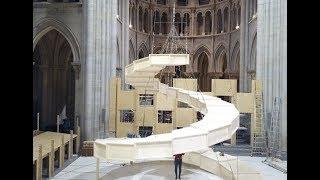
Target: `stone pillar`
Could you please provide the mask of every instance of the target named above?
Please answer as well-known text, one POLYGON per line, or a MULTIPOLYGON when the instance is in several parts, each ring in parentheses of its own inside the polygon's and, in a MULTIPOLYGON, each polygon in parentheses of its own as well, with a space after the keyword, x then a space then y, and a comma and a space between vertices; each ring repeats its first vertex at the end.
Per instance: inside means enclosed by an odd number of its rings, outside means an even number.
MULTIPOLYGON (((269 113, 272 112, 274 99, 279 96, 281 100, 280 109, 280 127, 281 145, 281 149, 285 155, 287 151, 287 0, 258 0, 257 36, 257 70, 256 74, 257 78, 262 81, 265 113, 269 113)), ((265 118, 266 114, 264 114, 265 118)))
POLYGON ((190 35, 192 36, 196 35, 196 27, 195 29, 196 25, 196 20, 195 16, 196 16, 195 12, 195 8, 193 8, 195 7, 191 8, 191 31, 190 35))
POLYGON ((247 71, 248 53, 249 50, 248 49, 249 42, 248 41, 248 16, 248 1, 241 1, 241 15, 240 34, 240 76, 239 80, 240 86, 240 92, 246 92, 248 91, 247 82, 247 71))
MULTIPOLYGON (((122 67, 121 79, 122 85, 121 83, 122 89, 126 88, 125 85, 125 66, 129 64, 129 25, 129 12, 124 10, 122 12, 122 22, 123 22, 121 26, 121 42, 122 46, 120 48, 119 46, 120 50, 121 63, 122 67)), ((118 8, 129 9, 129 1, 122 1, 122 7, 120 7, 118 8)), ((108 132, 108 122, 106 125, 106 132, 108 132)))
POLYGON ((83 0, 83 15, 84 19, 83 24, 83 53, 84 61, 86 65, 84 74, 85 78, 84 83, 85 94, 84 105, 84 116, 81 122, 81 127, 83 127, 83 133, 82 133, 84 140, 93 140, 99 137, 103 133, 99 126, 101 120, 104 124, 108 124, 107 120, 109 116, 109 111, 104 109, 108 109, 109 101, 109 85, 110 77, 114 77, 116 73, 116 51, 114 51, 114 47, 116 47, 116 28, 117 0, 83 0), (101 119, 101 117, 105 117, 105 119, 101 119))

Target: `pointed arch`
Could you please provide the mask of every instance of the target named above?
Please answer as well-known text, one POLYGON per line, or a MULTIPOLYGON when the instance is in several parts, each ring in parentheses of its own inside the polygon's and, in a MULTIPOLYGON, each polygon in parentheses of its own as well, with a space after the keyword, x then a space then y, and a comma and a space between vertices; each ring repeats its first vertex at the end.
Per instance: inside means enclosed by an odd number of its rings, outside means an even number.
POLYGON ((167 13, 165 12, 163 12, 161 16, 161 23, 162 21, 161 26, 161 33, 164 34, 168 34, 168 25, 167 24, 168 20, 167 13))
POLYGON ((239 41, 237 41, 232 51, 231 60, 231 71, 235 72, 239 72, 239 61, 238 59, 240 51, 240 45, 239 41))
POLYGON ((208 35, 212 33, 212 15, 210 11, 207 11, 205 14, 205 34, 208 35))
POLYGON ((211 52, 208 50, 210 49, 203 45, 199 47, 198 47, 193 56, 193 62, 191 62, 191 67, 192 67, 194 72, 197 72, 198 62, 199 61, 197 61, 199 57, 202 52, 205 52, 208 57, 211 57, 211 52))
POLYGON ((215 53, 215 54, 214 58, 215 56, 216 68, 216 72, 220 72, 224 73, 228 66, 227 65, 228 61, 227 63, 227 52, 225 46, 222 44, 220 44, 217 49, 215 53))
POLYGON ((134 46, 133 45, 132 40, 129 40, 129 64, 130 64, 136 59, 135 50, 134 46))
POLYGON ((142 43, 139 47, 139 51, 138 54, 139 52, 138 56, 139 60, 141 58, 143 58, 149 55, 149 52, 145 44, 146 43, 142 43))
POLYGON ((223 30, 224 32, 228 32, 229 30, 229 8, 227 7, 226 6, 223 13, 224 17, 223 30))

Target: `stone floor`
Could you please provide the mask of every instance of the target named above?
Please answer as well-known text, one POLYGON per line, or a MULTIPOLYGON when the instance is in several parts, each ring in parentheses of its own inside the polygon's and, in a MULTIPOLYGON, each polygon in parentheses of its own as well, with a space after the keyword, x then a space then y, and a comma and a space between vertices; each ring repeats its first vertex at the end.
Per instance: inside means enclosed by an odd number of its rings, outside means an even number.
MULTIPOLYGON (((172 162, 157 161, 155 162, 145 162, 137 164, 131 165, 122 166, 118 163, 112 164, 102 161, 100 161, 100 179, 105 180, 140 180, 164 179, 174 179, 174 167, 172 162)), ((61 179, 84 180, 95 180, 96 170, 96 161, 94 157, 80 157, 60 171, 53 179, 56 180, 61 179)), ((287 175, 263 163, 264 158, 258 157, 239 156, 239 159, 247 163, 261 172, 264 180, 287 180, 287 175)), ((222 179, 206 171, 200 169, 196 167, 184 164, 182 167, 181 179, 198 179, 204 180, 208 179, 213 180, 222 180, 222 179)))

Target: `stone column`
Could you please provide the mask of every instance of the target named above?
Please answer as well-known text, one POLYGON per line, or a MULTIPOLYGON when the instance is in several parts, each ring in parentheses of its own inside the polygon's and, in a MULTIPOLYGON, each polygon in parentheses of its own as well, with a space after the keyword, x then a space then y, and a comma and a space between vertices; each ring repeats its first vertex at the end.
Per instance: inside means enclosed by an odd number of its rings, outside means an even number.
POLYGON ((83 131, 82 135, 84 140, 93 140, 100 137, 104 130, 99 126, 100 122, 108 124, 107 120, 109 116, 108 110, 109 100, 109 85, 110 77, 115 77, 116 61, 116 52, 113 47, 116 47, 116 28, 117 0, 83 0, 83 15, 84 19, 83 24, 83 55, 85 64, 84 83, 85 94, 84 103, 84 116, 81 122, 81 127, 83 127, 83 131), (103 116, 106 119, 102 119, 103 116))
MULTIPOLYGON (((265 113, 271 113, 273 109, 273 103, 275 98, 278 97, 281 99, 280 106, 280 121, 281 149, 285 155, 287 151, 287 0, 258 0, 257 37, 257 71, 256 75, 258 79, 262 81, 265 113)), ((265 118, 266 114, 264 114, 265 118)))
POLYGON ((239 80, 240 86, 240 92, 248 92, 247 81, 247 72, 248 53, 248 43, 249 45, 248 38, 248 13, 248 1, 243 1, 245 0, 241 1, 241 15, 240 34, 240 76, 239 80))
POLYGON ((123 8, 122 13, 122 22, 123 22, 121 26, 121 37, 122 35, 121 41, 122 47, 118 47, 120 48, 120 55, 122 63, 121 62, 122 68, 121 79, 122 85, 121 83, 122 89, 126 88, 125 85, 125 66, 129 64, 129 24, 129 12, 126 10, 129 9, 129 1, 122 1, 122 7, 118 7, 121 8, 123 8))

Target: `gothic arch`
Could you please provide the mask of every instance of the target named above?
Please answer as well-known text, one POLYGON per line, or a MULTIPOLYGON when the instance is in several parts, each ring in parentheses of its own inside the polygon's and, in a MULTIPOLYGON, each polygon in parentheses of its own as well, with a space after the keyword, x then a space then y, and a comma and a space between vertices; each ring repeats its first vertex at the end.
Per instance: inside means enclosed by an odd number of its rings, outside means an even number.
POLYGON ((197 35, 202 35, 204 23, 203 20, 204 22, 202 12, 198 12, 197 15, 197 29, 196 27, 197 31, 197 35))
POLYGON ((231 65, 230 67, 231 71, 235 72, 239 72, 239 65, 238 58, 240 51, 240 45, 239 41, 237 41, 232 51, 231 61, 231 65))
POLYGON ((130 64, 136 59, 135 50, 134 46, 133 45, 132 40, 129 40, 129 64, 130 64))
POLYGON ((138 20, 139 31, 141 31, 142 33, 143 29, 144 22, 143 19, 143 10, 141 6, 139 6, 139 10, 138 15, 139 15, 138 20))
POLYGON ((148 33, 149 31, 149 13, 147 8, 146 7, 144 14, 144 19, 143 17, 144 24, 144 28, 143 26, 144 32, 148 33))
POLYGON ((189 13, 184 13, 183 20, 184 24, 183 22, 183 29, 182 27, 183 32, 181 32, 185 35, 189 35, 190 33, 190 17, 189 13))
POLYGON ((221 10, 220 8, 217 12, 217 34, 221 33, 223 30, 223 20, 221 10))
POLYGON ((224 32, 228 32, 229 30, 229 8, 227 7, 226 6, 223 12, 224 20, 223 26, 223 30, 224 32))
POLYGON ((205 14, 205 34, 207 34, 207 35, 212 33, 212 15, 210 11, 207 11, 205 14))
POLYGON ((227 61, 228 57, 227 59, 227 52, 225 46, 221 44, 222 45, 219 45, 215 53, 215 56, 214 56, 216 64, 216 72, 220 72, 224 73, 224 71, 228 68, 224 67, 227 66, 228 62, 227 61))
POLYGON ((139 59, 145 57, 149 55, 147 47, 146 47, 145 43, 142 43, 139 47, 138 57, 139 59))
POLYGON ((80 52, 80 47, 77 39, 70 28, 60 21, 57 20, 53 18, 44 18, 39 21, 38 21, 33 29, 33 52, 39 40, 48 32, 54 29, 56 30, 64 36, 68 42, 70 44, 73 56, 73 61, 76 62, 80 62, 81 53, 80 52))
POLYGON ((168 34, 168 25, 167 24, 168 20, 167 13, 165 12, 163 12, 161 16, 161 22, 164 22, 162 23, 161 24, 161 33, 164 34, 168 34))
POLYGON ((76 85, 75 72, 72 64, 74 55, 73 54, 71 45, 64 34, 54 28, 46 28, 35 36, 34 43, 35 43, 33 53, 34 58, 33 73, 33 116, 40 112, 42 118, 40 123, 42 130, 49 131, 55 130, 56 126, 56 117, 58 113, 62 119, 69 119, 72 127, 74 121, 76 101, 76 85), (44 34, 40 33, 47 32, 44 34))
POLYGON ((153 27, 154 29, 153 30, 154 34, 159 34, 161 32, 161 28, 160 23, 161 22, 160 19, 160 15, 159 11, 155 11, 153 17, 154 26, 153 27))
POLYGON ((198 63, 197 69, 198 75, 198 90, 202 91, 203 92, 207 92, 211 91, 211 81, 210 77, 208 73, 209 69, 209 58, 206 52, 204 51, 202 51, 199 55, 197 59, 198 63))
POLYGON ((211 53, 210 52, 208 47, 207 49, 207 47, 203 45, 199 47, 195 52, 193 56, 193 61, 191 65, 195 73, 196 71, 197 73, 198 65, 198 59, 200 55, 202 52, 206 53, 207 57, 209 58, 211 57, 211 53))

